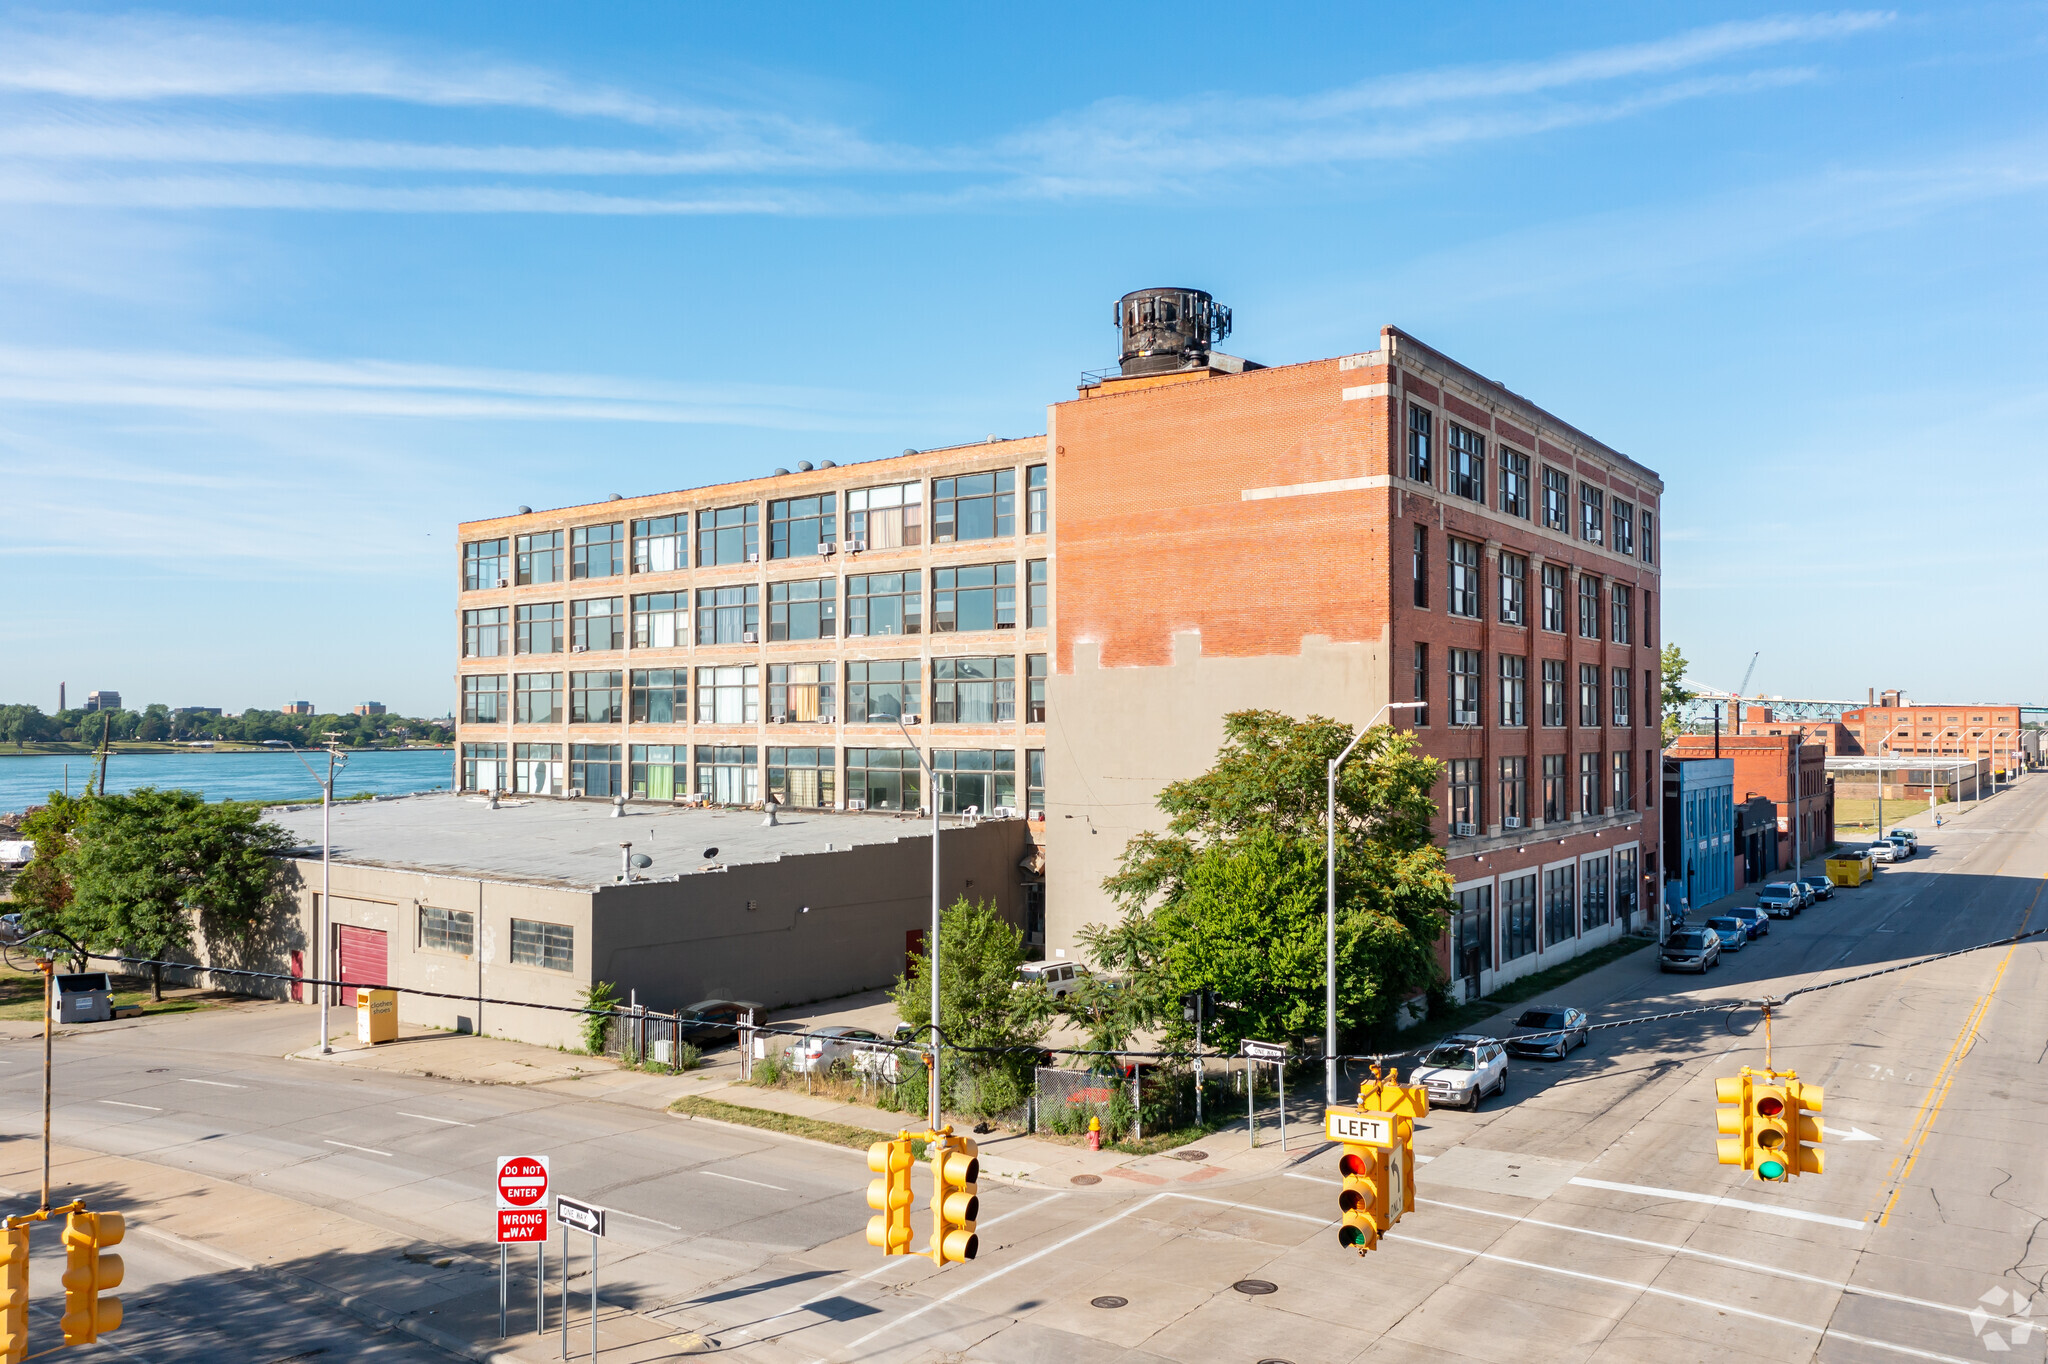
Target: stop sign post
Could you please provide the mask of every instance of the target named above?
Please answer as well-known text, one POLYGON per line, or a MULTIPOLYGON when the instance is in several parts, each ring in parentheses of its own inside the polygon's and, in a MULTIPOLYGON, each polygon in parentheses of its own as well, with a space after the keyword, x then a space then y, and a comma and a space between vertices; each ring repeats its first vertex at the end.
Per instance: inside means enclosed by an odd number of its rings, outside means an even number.
POLYGON ((500 1337, 507 1335, 508 1244, 532 1242, 536 1250, 536 1333, 545 1330, 545 1254, 548 1224, 549 1157, 525 1155, 498 1158, 493 1168, 500 1250, 500 1337))

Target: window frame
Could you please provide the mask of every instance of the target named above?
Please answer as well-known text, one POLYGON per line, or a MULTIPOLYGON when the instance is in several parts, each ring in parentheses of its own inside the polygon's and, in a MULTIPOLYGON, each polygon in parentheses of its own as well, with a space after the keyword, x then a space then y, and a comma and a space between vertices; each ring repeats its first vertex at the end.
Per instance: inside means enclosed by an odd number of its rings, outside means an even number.
POLYGON ((1483 595, 1480 582, 1483 548, 1480 542, 1447 534, 1447 584, 1446 613, 1451 616, 1469 619, 1481 619, 1483 595))
POLYGON ((574 973, 574 927, 570 925, 514 917, 510 922, 509 965, 574 973))
POLYGON ((1007 467, 933 478, 931 493, 932 544, 971 543, 1009 538, 1015 536, 1015 469, 1007 467), (989 526, 986 533, 962 534, 960 528, 964 516, 974 515, 977 533, 984 516, 989 526), (971 483, 976 486, 963 492, 961 485, 971 483), (987 491, 982 490, 981 481, 987 479, 987 491), (971 507, 971 513, 963 513, 962 506, 971 507))
POLYGON ((1409 480, 1434 488, 1432 460, 1433 412, 1410 401, 1408 405, 1409 418, 1406 475, 1409 480))
POLYGON ((1499 472, 1499 510, 1504 514, 1527 520, 1531 515, 1530 457, 1505 445, 1496 445, 1496 462, 1499 472))
POLYGON ((625 522, 609 522, 570 528, 569 575, 572 581, 592 580, 625 575, 630 554, 630 545, 625 522))
POLYGON ((1486 437, 1455 422, 1450 422, 1447 437, 1447 494, 1485 506, 1489 502, 1486 472, 1486 437))

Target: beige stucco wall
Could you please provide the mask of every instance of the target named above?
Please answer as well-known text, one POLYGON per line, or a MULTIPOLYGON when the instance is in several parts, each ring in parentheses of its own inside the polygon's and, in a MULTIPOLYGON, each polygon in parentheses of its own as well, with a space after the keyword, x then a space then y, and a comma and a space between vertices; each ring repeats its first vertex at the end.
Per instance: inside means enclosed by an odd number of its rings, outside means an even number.
POLYGON ((1238 709, 1274 709, 1298 718, 1318 713, 1354 725, 1364 724, 1389 700, 1388 664, 1384 643, 1337 644, 1314 635, 1303 641, 1299 655, 1205 658, 1197 631, 1176 634, 1173 664, 1167 668, 1100 668, 1093 643, 1076 643, 1073 672, 1050 678, 1047 749, 1047 956, 1079 956, 1076 932, 1087 924, 1108 922, 1117 911, 1101 887, 1132 835, 1165 826, 1155 798, 1168 783, 1198 775, 1211 767, 1223 735, 1223 716, 1238 709))

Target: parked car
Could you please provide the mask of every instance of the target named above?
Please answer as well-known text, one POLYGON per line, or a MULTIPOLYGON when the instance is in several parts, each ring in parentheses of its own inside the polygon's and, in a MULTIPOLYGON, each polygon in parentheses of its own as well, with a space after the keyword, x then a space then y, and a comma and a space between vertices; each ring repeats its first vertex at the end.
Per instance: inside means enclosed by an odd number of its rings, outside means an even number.
POLYGON ((832 1025, 800 1038, 784 1052, 790 1067, 799 1072, 814 1072, 828 1070, 833 1062, 870 1048, 864 1045, 880 1043, 885 1040, 872 1031, 843 1025, 832 1025))
POLYGON ((1687 970, 1703 973, 1719 963, 1720 951, 1720 936, 1698 929, 1688 929, 1670 934, 1660 952, 1660 971, 1687 970))
POLYGON ((1704 921, 1704 928, 1707 932, 1718 935, 1722 952, 1735 952, 1745 948, 1749 940, 1748 926, 1745 921, 1732 916, 1717 916, 1704 921))
POLYGON ((1430 1107, 1455 1106, 1476 1110, 1484 1098, 1507 1091, 1507 1054, 1501 1042, 1468 1034, 1455 1034, 1445 1037, 1428 1052, 1409 1076, 1409 1082, 1426 1085, 1430 1107))
POLYGON ((1835 891, 1834 883, 1826 877, 1813 878, 1802 878, 1800 883, 1808 892, 1813 901, 1825 901, 1833 898, 1835 891))
POLYGON ((1757 907, 1772 918, 1792 918, 1804 908, 1805 900, 1803 894, 1790 882, 1772 882, 1762 887, 1758 893, 1757 907))
POLYGON ((1018 968, 1018 986, 1042 984, 1054 998, 1061 998, 1074 992, 1090 974, 1085 966, 1069 961, 1043 961, 1025 963, 1018 968))
POLYGON ((1528 1057, 1550 1057, 1561 1061, 1570 1050, 1588 1044, 1587 1016, 1578 1009, 1547 1006, 1527 1010, 1517 1018, 1507 1042, 1507 1049, 1512 1055, 1528 1057))
POLYGON ((692 1004, 682 1011, 684 1017, 678 1028, 680 1040, 700 1047, 736 1040, 742 1024, 760 1026, 766 1023, 766 1009, 758 1003, 717 999, 692 1004))
POLYGON ((1917 850, 1919 840, 1917 830, 1906 826, 1896 826, 1887 832, 1886 837, 1894 839, 1902 838, 1913 844, 1917 850))
POLYGON ((1908 860, 1917 854, 1918 848, 1917 840, 1899 836, 1888 836, 1887 840, 1897 851, 1897 860, 1908 860))
POLYGON ((1731 910, 1729 915, 1744 921, 1748 928, 1748 935, 1751 940, 1768 935, 1770 928, 1770 917, 1755 906, 1743 906, 1731 910))
POLYGON ((1870 844, 1868 853, 1874 862, 1883 862, 1888 863, 1901 860, 1900 844, 1881 839, 1870 844))

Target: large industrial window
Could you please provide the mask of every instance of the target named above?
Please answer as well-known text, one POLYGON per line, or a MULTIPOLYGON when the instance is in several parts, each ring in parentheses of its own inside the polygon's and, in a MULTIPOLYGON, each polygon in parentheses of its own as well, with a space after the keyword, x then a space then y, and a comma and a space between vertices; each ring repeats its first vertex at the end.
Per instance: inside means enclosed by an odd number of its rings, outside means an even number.
POLYGON ((981 658, 939 658, 932 660, 933 694, 932 723, 995 724, 1015 721, 1015 657, 1007 655, 981 658))
POLYGON ((1632 643, 1632 591, 1628 585, 1614 584, 1610 594, 1611 642, 1618 645, 1628 645, 1632 643))
POLYGON ((1641 538, 1640 555, 1641 561, 1647 564, 1655 562, 1654 514, 1644 510, 1641 514, 1641 538))
POLYGON ((1499 679, 1499 724, 1504 727, 1526 727, 1526 659, 1520 656, 1498 655, 1499 679))
POLYGON ((759 560, 758 523, 758 505, 751 504, 697 512, 696 563, 702 567, 750 562, 759 560))
POLYGON ((462 692, 461 715, 463 724, 492 724, 504 722, 508 717, 505 709, 507 697, 505 675, 470 675, 462 677, 462 692))
POLYGON ((1413 603, 1416 607, 1426 609, 1429 605, 1428 570, 1428 529, 1417 524, 1413 529, 1412 567, 1413 603))
POLYGON ((1564 565, 1544 564, 1541 571, 1541 629, 1563 634, 1567 629, 1567 574, 1564 565))
POLYGON ((1546 727, 1562 727, 1566 725, 1567 705, 1567 693, 1566 664, 1564 660, 1546 659, 1541 661, 1541 724, 1546 727))
POLYGON ((513 965, 526 965, 567 972, 573 970, 573 929, 569 926, 514 918, 511 922, 511 960, 513 965))
POLYGON ((688 791, 688 748, 681 745, 632 745, 630 749, 630 771, 631 793, 636 798, 654 800, 669 800, 688 791))
POLYGON ((755 665, 700 667, 696 668, 697 720, 699 724, 753 724, 759 721, 759 667, 755 665))
POLYGON ((1522 756, 1508 756, 1499 759, 1499 813, 1504 828, 1521 828, 1527 817, 1528 791, 1526 758, 1522 756))
POLYGON ((1560 822, 1568 817, 1567 754, 1547 754, 1542 757, 1543 817, 1546 824, 1560 822))
POLYGON ((1569 528, 1569 494, 1570 480, 1567 472, 1547 467, 1543 468, 1542 507, 1542 524, 1548 529, 1566 532, 1569 528))
POLYGON ((1048 656, 1044 654, 1031 654, 1026 656, 1027 690, 1026 723, 1043 724, 1046 717, 1046 695, 1048 679, 1048 656))
POLYGON ((1589 818, 1601 814, 1599 756, 1596 751, 1579 754, 1579 812, 1589 818))
POLYGON ((590 671, 569 673, 569 724, 615 724, 623 720, 622 701, 624 673, 620 671, 590 671))
POLYGON ((750 805, 760 801, 760 777, 757 748, 750 746, 712 746, 698 745, 695 750, 696 792, 712 803, 750 805))
POLYGON ((1630 701, 1632 694, 1629 669, 1622 667, 1612 668, 1611 684, 1612 704, 1612 724, 1619 729, 1631 726, 1630 701))
POLYGON ((1016 623, 1015 588, 1015 562, 933 570, 933 633, 968 632, 1014 628, 1016 623))
POLYGON ((1043 818, 1045 807, 1044 749, 1026 750, 1026 781, 1027 785, 1026 808, 1028 814, 1043 818))
POLYGON ((1452 970, 1457 975, 1469 979, 1493 966, 1492 953, 1493 919, 1491 886, 1482 885, 1453 893, 1458 906, 1452 920, 1452 970))
POLYGON ((1425 484, 1433 484, 1433 473, 1431 457, 1432 425, 1432 414, 1426 410, 1410 405, 1409 413, 1407 477, 1414 481, 1425 484))
POLYGON ((921 599, 919 574, 903 573, 850 575, 846 580, 847 623, 847 636, 917 635, 921 629, 921 599))
POLYGON ((1046 534, 1049 528, 1049 504, 1048 465, 1040 464, 1027 467, 1027 534, 1046 534))
POLYGON ((574 651, 605 651, 624 649, 626 628, 625 603, 623 597, 578 600, 571 604, 571 644, 574 651))
POLYGON ((420 904, 418 914, 419 945, 422 950, 469 956, 473 954, 475 942, 475 915, 473 911, 448 909, 420 904))
POLYGON ((1049 623, 1049 604, 1048 561, 1044 559, 1026 561, 1027 579, 1026 627, 1035 629, 1046 627, 1049 623))
POLYGON ((770 721, 791 722, 831 721, 836 717, 836 701, 833 663, 812 663, 773 664, 769 666, 768 706, 770 721))
POLYGON ((1617 497, 1612 499, 1611 508, 1612 536, 1612 548, 1620 554, 1634 555, 1634 510, 1631 503, 1617 497))
POLYGON ((1578 633, 1581 638, 1596 640, 1601 639, 1600 596, 1600 579, 1583 573, 1579 579, 1578 602, 1578 633))
POLYGON ((1481 549, 1479 543, 1450 536, 1448 540, 1448 575, 1447 610, 1450 615, 1477 618, 1481 613, 1480 563, 1481 549))
POLYGON ((758 640, 759 620, 759 586, 754 584, 698 589, 696 599, 697 643, 701 645, 754 643, 758 640))
POLYGON ((837 636, 836 578, 826 578, 769 584, 769 641, 829 639, 837 636))
POLYGON ((915 751, 903 748, 845 749, 847 793, 849 807, 888 810, 910 810, 920 808, 922 771, 915 751))
POLYGON ((565 580, 564 556, 566 536, 564 532, 557 531, 516 536, 516 585, 524 586, 550 583, 565 580))
POLYGON ((1014 470, 1004 469, 985 473, 933 480, 933 543, 965 542, 1014 535, 1014 470))
POLYGON ((1498 451, 1500 494, 1500 509, 1503 513, 1527 520, 1530 513, 1530 461, 1528 456, 1503 446, 1498 451))
POLYGON ((1483 504, 1487 501, 1484 449, 1485 442, 1483 437, 1453 422, 1449 426, 1448 453, 1449 493, 1483 504))
POLYGON ((463 656, 468 657, 501 657, 510 651, 507 625, 510 613, 507 607, 463 611, 463 656))
POLYGON ((1525 556, 1504 552, 1499 555, 1499 619, 1502 624, 1525 625, 1525 604, 1528 561, 1525 556))
POLYGON ((1601 706, 1599 666, 1595 664, 1580 664, 1579 669, 1579 708, 1578 722, 1581 727, 1599 728, 1601 706))
POLYGON ((1576 937, 1576 867, 1570 865, 1546 870, 1544 874, 1544 892, 1545 946, 1554 946, 1576 937))
POLYGON ((1481 819, 1480 794, 1480 759, 1455 759, 1448 762, 1449 782, 1450 836, 1454 838, 1475 836, 1480 831, 1481 819))
POLYGON ((1480 652, 1475 650, 1453 648, 1448 651, 1450 724, 1454 726, 1475 726, 1481 724, 1481 709, 1480 652))
POLYGON ((463 574, 464 591, 486 590, 510 585, 509 539, 499 538, 491 540, 467 543, 464 547, 463 574))
POLYGON ((845 665, 848 700, 847 723, 893 723, 897 717, 916 717, 922 715, 920 662, 916 659, 850 661, 845 665))
POLYGON ((801 498, 769 501, 770 559, 784 559, 815 556, 822 546, 837 544, 836 493, 801 498))
POLYGON ((570 578, 575 579, 590 579, 621 575, 625 572, 627 544, 623 522, 605 525, 574 528, 571 533, 570 578))
POLYGON ((1599 544, 1604 542, 1604 491, 1583 482, 1580 486, 1580 539, 1590 543, 1599 544))
POLYGON ((572 790, 580 790, 587 797, 609 798, 623 793, 621 778, 621 746, 617 744, 570 744, 569 783, 572 790))
POLYGON ((513 746, 513 791, 518 794, 563 795, 567 789, 564 783, 565 769, 561 759, 562 746, 558 744, 518 743, 513 746))
POLYGON ((783 805, 799 808, 830 809, 836 805, 836 753, 831 747, 784 747, 772 746, 767 749, 768 789, 783 805))
POLYGON ((687 567, 687 512, 663 517, 632 522, 632 544, 634 571, 640 573, 675 571, 687 567))
POLYGON ((1015 787, 1015 752, 1010 750, 941 750, 931 754, 940 796, 941 813, 962 813, 971 808, 984 815, 996 808, 1014 808, 1016 804, 1015 787))
POLYGON ((1503 879, 1501 883, 1502 921, 1502 958, 1505 963, 1534 953, 1537 949, 1537 873, 1533 872, 1503 879))
POLYGON ((1412 684, 1411 700, 1424 703, 1408 712, 1412 726, 1416 728, 1427 727, 1430 718, 1426 703, 1429 698, 1429 645, 1418 642, 1413 645, 1411 662, 1412 684))
POLYGON ((564 607, 561 602, 518 605, 515 614, 515 652, 519 654, 556 654, 564 651, 564 607))
POLYGON ((631 718, 634 723, 661 724, 683 724, 688 722, 687 688, 688 670, 684 668, 668 669, 638 669, 631 672, 631 718))
POLYGON ((1613 810, 1618 813, 1627 811, 1633 807, 1633 750, 1622 750, 1611 754, 1612 779, 1611 784, 1613 810))
POLYGON ((1606 855, 1586 859, 1582 864, 1582 901, 1581 926, 1582 932, 1589 932, 1611 922, 1610 888, 1610 861, 1606 855))
POLYGON ((461 746, 462 786, 464 790, 485 791, 506 789, 507 772, 506 767, 507 745, 500 743, 466 743, 461 746))
POLYGON ((913 547, 923 543, 921 483, 912 482, 857 490, 848 494, 847 548, 857 551, 913 547))
POLYGON ((633 647, 637 649, 683 647, 688 641, 688 592, 667 592, 638 595, 632 598, 633 647))
POLYGON ((514 722, 522 724, 554 724, 562 721, 562 673, 536 673, 514 675, 514 722))

